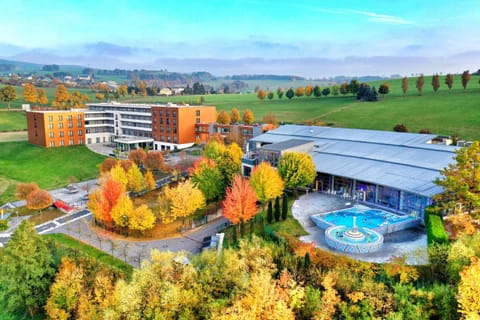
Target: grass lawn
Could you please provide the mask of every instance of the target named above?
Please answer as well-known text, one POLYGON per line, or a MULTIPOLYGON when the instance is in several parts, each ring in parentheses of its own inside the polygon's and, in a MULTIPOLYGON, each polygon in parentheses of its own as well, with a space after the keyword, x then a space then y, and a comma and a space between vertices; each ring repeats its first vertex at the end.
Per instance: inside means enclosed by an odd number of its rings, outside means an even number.
POLYGON ((48 234, 43 236, 54 241, 59 245, 63 247, 68 250, 68 249, 78 251, 85 255, 95 259, 103 263, 108 266, 119 270, 128 278, 130 277, 133 271, 133 267, 127 264, 121 260, 114 257, 98 249, 86 244, 79 241, 66 235, 62 234, 48 234))
POLYGON ((27 130, 27 123, 25 113, 22 111, 7 111, 1 110, 0 115, 0 132, 5 131, 10 131, 27 130))
POLYGON ((10 186, 20 182, 36 182, 42 189, 50 189, 65 186, 68 182, 68 178, 73 176, 80 181, 95 178, 98 173, 97 165, 102 162, 105 157, 92 152, 84 145, 80 146, 64 147, 49 149, 31 145, 27 142, 23 141, 21 142, 10 142, 0 143, 0 189, 0 202, 10 201, 14 199, 13 195, 15 188, 10 186))

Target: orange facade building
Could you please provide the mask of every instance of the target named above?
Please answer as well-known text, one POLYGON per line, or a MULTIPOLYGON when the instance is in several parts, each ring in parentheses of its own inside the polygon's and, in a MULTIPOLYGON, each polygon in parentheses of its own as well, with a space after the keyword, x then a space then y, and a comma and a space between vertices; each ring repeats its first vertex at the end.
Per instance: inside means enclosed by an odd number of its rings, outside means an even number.
POLYGON ((200 136, 196 134, 196 125, 202 123, 212 123, 216 121, 216 106, 196 106, 168 104, 164 106, 151 106, 152 128, 152 137, 154 140, 154 148, 157 150, 168 150, 179 149, 190 146, 200 139, 200 136))
POLYGON ((37 111, 26 111, 28 134, 28 141, 32 144, 49 148, 56 147, 65 146, 80 145, 85 143, 85 138, 84 115, 83 111, 57 110, 41 110, 37 111))

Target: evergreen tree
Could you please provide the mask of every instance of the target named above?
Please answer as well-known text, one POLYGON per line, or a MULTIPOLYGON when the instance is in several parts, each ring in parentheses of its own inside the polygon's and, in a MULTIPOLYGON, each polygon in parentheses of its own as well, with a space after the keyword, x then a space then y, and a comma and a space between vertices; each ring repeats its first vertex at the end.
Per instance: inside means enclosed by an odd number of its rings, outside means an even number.
POLYGON ((270 225, 273 221, 273 212, 272 201, 269 201, 268 204, 267 219, 267 221, 270 225))
POLYGON ((5 312, 19 312, 24 313, 28 311, 29 315, 33 317, 37 312, 43 308, 49 294, 49 288, 55 274, 54 261, 46 240, 38 235, 30 222, 24 220, 20 225, 4 248, 0 265, 0 300, 5 302, 5 312))
POLYGON ((293 98, 295 94, 293 89, 291 88, 285 93, 287 94, 285 94, 288 99, 292 99, 293 98))
POLYGON ((275 199, 274 215, 276 222, 280 221, 281 212, 280 211, 280 198, 278 197, 276 198, 275 199))
POLYGON ((311 264, 310 254, 308 252, 305 254, 304 261, 304 265, 305 269, 307 269, 308 270, 311 264))
POLYGON ((283 195, 282 206, 282 220, 286 220, 288 215, 288 197, 286 193, 283 195))

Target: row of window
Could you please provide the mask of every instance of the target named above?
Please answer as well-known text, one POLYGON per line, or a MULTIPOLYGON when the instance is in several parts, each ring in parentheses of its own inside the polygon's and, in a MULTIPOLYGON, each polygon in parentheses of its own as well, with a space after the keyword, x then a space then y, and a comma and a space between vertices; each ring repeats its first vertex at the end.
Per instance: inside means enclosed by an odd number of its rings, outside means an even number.
MULTIPOLYGON (((58 121, 63 121, 63 115, 57 115, 58 121)), ((51 122, 52 122, 54 117, 55 116, 51 115, 49 116, 48 117, 48 121, 51 122)), ((72 115, 68 115, 67 118, 68 121, 72 121, 73 120, 73 116, 72 115)), ((82 119, 82 115, 80 114, 77 115, 77 120, 81 121, 82 119)), ((36 120, 36 116, 34 116, 34 120, 36 120)))
MULTIPOLYGON (((161 117, 163 117, 164 113, 163 110, 159 110, 158 115, 161 117)), ((165 115, 166 117, 170 117, 170 111, 165 111, 165 115)), ((176 111, 172 111, 172 117, 176 117, 177 116, 177 112, 176 111)), ((156 110, 153 110, 153 116, 156 116, 157 114, 156 110)))
POLYGON ((146 128, 150 129, 152 125, 146 124, 141 123, 133 122, 122 121, 121 124, 123 126, 138 127, 142 128, 146 128))
MULTIPOLYGON (((54 138, 55 137, 55 133, 53 132, 49 132, 49 136, 50 138, 54 138)), ((78 130, 77 133, 78 136, 82 136, 83 134, 83 130, 78 130)), ((68 133, 69 136, 74 136, 74 134, 73 130, 69 130, 68 133)), ((62 131, 59 132, 59 137, 64 137, 65 133, 62 131)))
MULTIPOLYGON (((63 146, 65 146, 65 140, 60 140, 58 143, 58 145, 56 145, 55 141, 50 141, 49 143, 50 147, 63 146)), ((75 143, 73 139, 69 139, 68 141, 68 145, 73 146, 71 145, 75 145, 75 143)), ((83 144, 83 139, 78 139, 78 140, 77 144, 79 145, 83 144)))
MULTIPOLYGON (((125 135, 141 137, 151 137, 151 133, 146 131, 135 130, 131 129, 123 129, 122 132, 125 135)), ((118 136, 118 131, 117 134, 118 136)))
POLYGON ((93 128, 86 128, 86 132, 87 134, 94 133, 114 133, 114 128, 110 127, 97 127, 93 128))
POLYGON ((162 134, 162 136, 158 136, 154 135, 153 137, 155 141, 162 141, 171 142, 172 139, 173 143, 177 143, 178 141, 177 136, 174 136, 173 139, 169 136, 164 137, 162 134))
MULTIPOLYGON (((131 115, 126 114, 122 114, 121 117, 123 119, 138 120, 147 121, 151 121, 151 117, 147 116, 131 115)), ((118 117, 117 118, 118 120, 118 117)))
MULTIPOLYGON (((160 126, 159 129, 160 132, 164 132, 164 129, 165 131, 165 132, 170 133, 171 130, 173 133, 177 133, 177 127, 172 127, 172 130, 171 127, 165 127, 165 129, 164 128, 163 126, 160 126)), ((153 129, 155 131, 157 130, 157 126, 154 126, 153 129)))
MULTIPOLYGON (((64 128, 64 124, 63 122, 59 122, 58 124, 58 128, 60 129, 64 128)), ((53 123, 49 123, 48 125, 49 129, 53 129, 54 128, 54 124, 53 123)), ((68 128, 73 128, 73 124, 72 122, 68 122, 68 128)), ((78 122, 77 125, 78 128, 82 128, 82 122, 78 122)))
MULTIPOLYGON (((165 122, 168 126, 170 123, 170 118, 166 118, 165 121, 165 122)), ((177 125, 177 119, 172 119, 172 123, 173 125, 177 125)), ((159 120, 159 124, 163 124, 164 123, 163 118, 160 118, 159 120)), ((155 124, 157 123, 157 119, 155 117, 153 120, 154 125, 155 124)))
POLYGON ((132 107, 112 106, 89 106, 90 111, 91 110, 106 111, 106 110, 122 112, 127 112, 146 113, 150 113, 150 108, 144 108, 138 107, 136 108, 132 107))

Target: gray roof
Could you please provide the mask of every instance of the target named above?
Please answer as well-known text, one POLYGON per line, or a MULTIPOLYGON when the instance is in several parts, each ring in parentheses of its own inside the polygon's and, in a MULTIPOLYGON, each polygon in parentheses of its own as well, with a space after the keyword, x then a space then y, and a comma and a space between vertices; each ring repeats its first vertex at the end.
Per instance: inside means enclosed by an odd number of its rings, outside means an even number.
POLYGON ((255 142, 279 144, 286 141, 299 139, 313 141, 314 145, 310 152, 313 158, 317 171, 396 188, 424 196, 430 197, 442 191, 433 181, 440 176, 439 171, 453 162, 455 147, 428 143, 437 135, 390 132, 382 131, 294 125, 287 125, 250 139, 255 142))
POLYGON ((280 142, 266 145, 262 147, 262 150, 277 151, 281 151, 286 150, 297 147, 307 144, 311 144, 312 142, 311 140, 291 139, 287 140, 285 140, 280 142))

